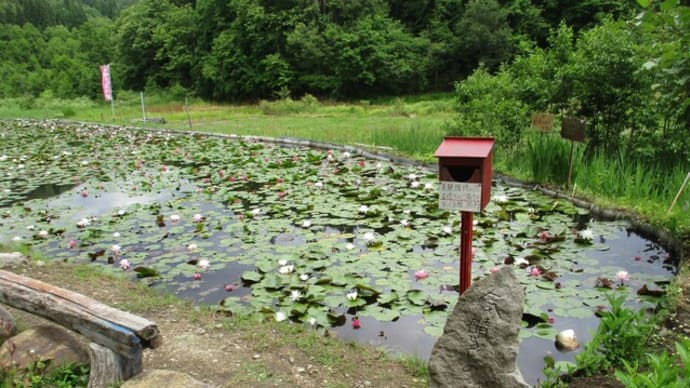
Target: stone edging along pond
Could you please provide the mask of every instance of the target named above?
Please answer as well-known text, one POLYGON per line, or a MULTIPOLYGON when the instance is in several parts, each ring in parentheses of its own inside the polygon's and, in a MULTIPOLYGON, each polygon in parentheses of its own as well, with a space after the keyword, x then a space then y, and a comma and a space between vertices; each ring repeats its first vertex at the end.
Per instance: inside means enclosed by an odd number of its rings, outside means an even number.
MULTIPOLYGON (((548 196, 564 199, 590 211, 595 217, 605 220, 626 220, 631 223, 633 230, 643 236, 659 243, 671 251, 678 259, 678 263, 683 263, 690 254, 690 246, 686 246, 667 231, 655 227, 648 223, 637 214, 632 211, 603 208, 592 203, 583 198, 574 197, 556 189, 548 188, 539 184, 527 182, 503 175, 494 173, 494 180, 500 181, 506 185, 531 190, 536 190, 548 196)), ((57 119, 49 120, 33 120, 17 119, 27 121, 43 121, 59 123, 70 125, 97 125, 103 127, 119 128, 136 131, 152 132, 179 135, 197 135, 230 139, 240 139, 251 140, 288 146, 294 146, 344 151, 367 158, 399 164, 426 168, 436 172, 439 167, 435 164, 423 163, 397 156, 377 152, 373 152, 352 146, 320 142, 298 138, 257 136, 214 133, 199 131, 177 130, 161 128, 153 128, 73 121, 57 119)))

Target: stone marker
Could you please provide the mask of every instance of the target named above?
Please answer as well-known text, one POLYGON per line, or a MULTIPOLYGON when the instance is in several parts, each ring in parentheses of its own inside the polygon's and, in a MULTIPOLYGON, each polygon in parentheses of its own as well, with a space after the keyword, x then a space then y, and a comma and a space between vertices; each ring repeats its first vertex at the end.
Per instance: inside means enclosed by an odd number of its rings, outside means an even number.
POLYGON ((49 362, 48 370, 66 364, 90 364, 89 356, 84 346, 77 340, 75 335, 62 327, 50 325, 45 325, 28 329, 9 339, 0 346, 0 368, 9 368, 13 366, 19 369, 24 369, 32 363, 40 359, 49 362))
POLYGON ((2 252, 4 253, 0 253, 0 268, 5 268, 14 267, 22 264, 28 261, 22 254, 18 252, 14 252, 6 253, 2 252))
POLYGON ((128 380, 119 386, 122 388, 155 388, 164 387, 205 388, 213 388, 213 386, 199 381, 186 374, 179 372, 167 370, 159 370, 158 369, 145 371, 128 380))
POLYGON ((13 336, 17 333, 16 321, 13 315, 6 309, 0 305, 0 343, 4 342, 8 338, 13 336))
POLYGON ((505 388, 520 387, 528 387, 517 366, 518 338, 523 310, 524 292, 515 275, 513 267, 505 267, 497 272, 478 281, 460 296, 454 310, 448 319, 443 334, 434 345, 429 361, 430 387, 464 387, 468 388, 499 387, 505 388))

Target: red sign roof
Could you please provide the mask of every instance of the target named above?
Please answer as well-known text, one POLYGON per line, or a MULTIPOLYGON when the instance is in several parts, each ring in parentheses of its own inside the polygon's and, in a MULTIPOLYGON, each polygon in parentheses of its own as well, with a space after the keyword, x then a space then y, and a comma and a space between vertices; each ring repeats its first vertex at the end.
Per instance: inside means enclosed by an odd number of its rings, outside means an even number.
POLYGON ((444 138, 443 142, 439 146, 434 155, 436 157, 455 157, 478 158, 487 158, 489 155, 494 145, 494 138, 484 137, 459 137, 449 136, 444 138))

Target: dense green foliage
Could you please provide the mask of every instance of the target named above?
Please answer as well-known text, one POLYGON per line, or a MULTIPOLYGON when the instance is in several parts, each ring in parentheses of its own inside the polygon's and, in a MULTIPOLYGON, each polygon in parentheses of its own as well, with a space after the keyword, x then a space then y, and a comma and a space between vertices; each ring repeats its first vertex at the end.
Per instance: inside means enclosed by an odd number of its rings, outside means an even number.
POLYGON ((279 97, 300 97, 307 93, 320 97, 358 98, 451 88, 452 83, 467 76, 480 65, 491 73, 528 47, 546 45, 549 31, 563 20, 577 30, 595 25, 604 17, 630 17, 636 12, 634 3, 597 0, 582 4, 570 1, 484 0, 374 0, 196 0, 26 0, 19 2, 2 2, 0 12, 0 73, 6 81, 0 89, 0 97, 37 96, 47 91, 56 97, 98 96, 98 65, 111 62, 115 90, 166 90, 171 88, 214 100, 242 100, 279 97))
POLYGON ((595 192, 625 198, 625 191, 638 189, 641 198, 672 197, 686 176, 690 159, 690 73, 687 65, 690 60, 690 8, 667 1, 655 8, 642 1, 647 10, 628 22, 607 18, 599 25, 578 32, 564 23, 550 33, 547 48, 534 47, 516 56, 512 63, 504 64, 494 75, 481 68, 456 85, 459 116, 458 124, 451 132, 457 134, 493 135, 509 156, 507 163, 514 172, 521 169, 535 180, 565 185, 569 166, 563 162, 569 142, 549 134, 529 134, 530 114, 536 112, 551 112, 558 119, 569 116, 581 118, 586 123, 586 143, 575 148, 579 166, 574 182, 595 192), (601 169, 618 171, 620 179, 613 183, 601 174, 601 169))

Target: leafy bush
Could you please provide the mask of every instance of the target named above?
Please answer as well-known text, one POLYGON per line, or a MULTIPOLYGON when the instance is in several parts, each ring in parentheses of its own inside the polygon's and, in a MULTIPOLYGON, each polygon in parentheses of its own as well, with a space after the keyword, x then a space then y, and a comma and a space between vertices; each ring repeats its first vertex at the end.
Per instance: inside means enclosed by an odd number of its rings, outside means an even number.
POLYGON ((458 110, 460 114, 455 128, 451 130, 451 134, 458 135, 471 135, 494 136, 498 144, 509 146, 517 143, 524 128, 529 125, 529 107, 517 97, 515 82, 508 72, 502 71, 494 76, 490 75, 486 69, 480 68, 469 77, 456 85, 456 94, 458 102, 458 110))
POLYGON ((584 351, 576 356, 576 361, 579 369, 586 374, 591 374, 602 371, 607 371, 613 368, 624 366, 625 361, 635 362, 642 359, 647 351, 647 344, 654 327, 652 320, 646 317, 644 310, 634 311, 628 308, 622 307, 626 297, 609 294, 607 297, 612 309, 602 313, 598 329, 593 339, 585 346, 584 351))
POLYGON ((643 370, 639 370, 636 363, 631 364, 624 361, 625 371, 619 370, 615 372, 616 378, 630 388, 659 388, 657 387, 680 388, 690 386, 690 340, 684 339, 680 342, 675 343, 676 352, 680 360, 680 366, 676 363, 674 357, 670 356, 666 351, 658 355, 648 354, 643 370))

